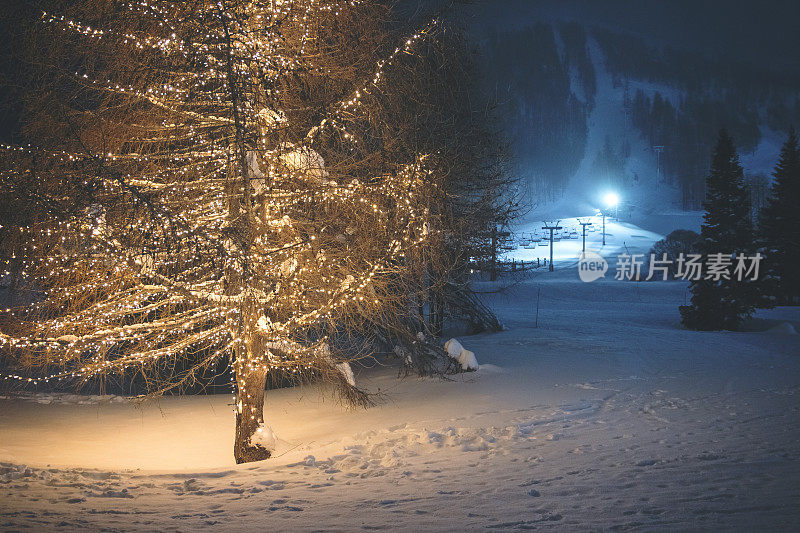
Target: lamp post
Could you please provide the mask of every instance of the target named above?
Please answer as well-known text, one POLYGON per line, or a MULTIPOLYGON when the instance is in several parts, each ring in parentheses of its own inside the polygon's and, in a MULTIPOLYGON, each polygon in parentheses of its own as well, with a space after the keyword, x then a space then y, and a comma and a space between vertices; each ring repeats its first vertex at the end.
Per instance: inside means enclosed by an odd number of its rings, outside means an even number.
MULTIPOLYGON (((604 197, 604 202, 608 208, 613 208, 616 210, 618 210, 619 198, 617 194, 613 192, 608 192, 604 197)), ((603 223, 603 239, 602 243, 604 247, 606 243, 605 217, 606 216, 605 211, 602 211, 603 223)))
POLYGON ((606 239, 605 218, 605 212, 601 212, 602 220, 602 246, 606 246, 606 239))

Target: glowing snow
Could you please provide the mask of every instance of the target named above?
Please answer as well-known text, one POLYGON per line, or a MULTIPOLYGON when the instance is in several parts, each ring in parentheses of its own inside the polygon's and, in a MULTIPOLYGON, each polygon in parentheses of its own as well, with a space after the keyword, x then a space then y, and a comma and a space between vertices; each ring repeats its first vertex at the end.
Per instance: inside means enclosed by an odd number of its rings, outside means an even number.
POLYGON ((280 157, 282 162, 290 169, 301 174, 308 180, 312 182, 322 183, 328 177, 328 173, 325 169, 325 162, 322 156, 318 153, 310 148, 305 147, 284 153, 280 157))

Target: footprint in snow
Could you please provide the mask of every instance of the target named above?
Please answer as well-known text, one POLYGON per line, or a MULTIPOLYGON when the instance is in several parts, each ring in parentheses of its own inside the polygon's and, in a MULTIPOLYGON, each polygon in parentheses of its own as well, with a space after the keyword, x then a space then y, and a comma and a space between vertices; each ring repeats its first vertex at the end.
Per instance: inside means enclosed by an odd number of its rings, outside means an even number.
POLYGON ((704 461, 711 461, 720 459, 724 458, 724 456, 712 453, 705 453, 698 455, 697 459, 704 461))

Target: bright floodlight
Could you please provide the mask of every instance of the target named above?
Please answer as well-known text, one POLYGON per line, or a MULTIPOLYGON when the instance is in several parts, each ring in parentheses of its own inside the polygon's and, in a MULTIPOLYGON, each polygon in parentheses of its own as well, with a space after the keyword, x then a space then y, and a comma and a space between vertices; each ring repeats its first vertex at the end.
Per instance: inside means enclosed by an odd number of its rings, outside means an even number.
POLYGON ((619 202, 619 198, 618 195, 612 192, 610 192, 605 195, 604 200, 605 204, 609 207, 616 207, 619 202))

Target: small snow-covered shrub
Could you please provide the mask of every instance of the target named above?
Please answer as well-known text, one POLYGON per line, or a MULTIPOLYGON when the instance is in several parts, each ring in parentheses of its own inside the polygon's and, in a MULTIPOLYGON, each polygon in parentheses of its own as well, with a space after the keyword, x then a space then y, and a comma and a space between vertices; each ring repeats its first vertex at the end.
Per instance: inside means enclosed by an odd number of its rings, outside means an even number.
POLYGON ((460 355, 464 348, 457 339, 453 338, 445 343, 445 349, 450 357, 457 359, 460 355))
POLYGON ((475 356, 473 352, 466 349, 462 351, 461 355, 458 359, 462 366, 462 369, 466 371, 473 371, 479 369, 479 365, 475 356))
POLYGON ((473 352, 464 348, 458 340, 453 338, 446 342, 444 347, 449 357, 455 360, 460 364, 463 371, 474 371, 479 369, 479 365, 473 352))

